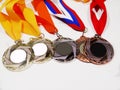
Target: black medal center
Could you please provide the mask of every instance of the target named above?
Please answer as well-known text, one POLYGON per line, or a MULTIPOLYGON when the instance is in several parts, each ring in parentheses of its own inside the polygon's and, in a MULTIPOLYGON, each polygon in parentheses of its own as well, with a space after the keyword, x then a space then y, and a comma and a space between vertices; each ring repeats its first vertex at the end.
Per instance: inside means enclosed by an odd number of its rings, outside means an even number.
POLYGON ((101 57, 105 56, 107 51, 105 46, 103 44, 99 43, 93 43, 90 47, 90 49, 93 55, 97 57, 101 57))

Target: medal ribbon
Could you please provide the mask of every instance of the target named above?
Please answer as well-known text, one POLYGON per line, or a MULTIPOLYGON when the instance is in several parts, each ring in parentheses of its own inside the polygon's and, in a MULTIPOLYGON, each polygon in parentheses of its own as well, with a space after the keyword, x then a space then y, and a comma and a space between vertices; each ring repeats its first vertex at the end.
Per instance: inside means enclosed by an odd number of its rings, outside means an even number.
POLYGON ((54 3, 50 0, 44 0, 44 1, 46 4, 49 10, 51 11, 54 16, 68 25, 72 28, 78 31, 84 31, 85 30, 85 26, 82 21, 79 17, 76 12, 63 2, 63 0, 59 0, 59 1, 63 8, 67 11, 70 16, 71 16, 72 20, 67 18, 67 17, 63 11, 58 9, 54 3), (59 16, 61 15, 65 16, 63 17, 59 16))
POLYGON ((106 8, 104 2, 106 0, 92 0, 92 3, 90 4, 90 8, 91 20, 94 27, 94 29, 95 29, 97 34, 100 35, 102 34, 106 24, 107 18, 107 13, 106 8), (98 19, 95 13, 96 12, 98 12, 99 9, 103 11, 102 15, 101 15, 100 19, 98 19), (94 11, 95 9, 95 12, 94 11))
POLYGON ((44 26, 47 31, 48 32, 52 34, 54 34, 58 32, 58 31, 53 22, 51 17, 50 16, 49 12, 45 4, 44 0, 33 0, 32 3, 33 6, 36 11, 38 12, 39 16, 36 16, 38 24, 40 23, 44 26))
POLYGON ((91 0, 76 0, 74 1, 86 3, 90 1, 91 0))
POLYGON ((17 41, 15 40, 20 40, 21 36, 21 34, 22 32, 27 34, 35 36, 38 36, 42 33, 39 30, 38 26, 37 25, 36 19, 34 15, 34 12, 30 9, 25 6, 25 4, 24 0, 6 0, 2 5, 0 8, 1 11, 4 7, 6 7, 6 11, 8 15, 4 14, 5 13, 0 12, 0 22, 3 27, 8 35, 14 40, 17 41), (22 14, 19 14, 13 10, 16 8, 13 6, 18 5, 16 6, 21 7, 20 11, 21 10, 24 12, 19 11, 21 12, 20 13, 22 14), (19 6, 19 4, 23 4, 21 5, 19 6), (23 16, 20 16, 21 15, 23 16))

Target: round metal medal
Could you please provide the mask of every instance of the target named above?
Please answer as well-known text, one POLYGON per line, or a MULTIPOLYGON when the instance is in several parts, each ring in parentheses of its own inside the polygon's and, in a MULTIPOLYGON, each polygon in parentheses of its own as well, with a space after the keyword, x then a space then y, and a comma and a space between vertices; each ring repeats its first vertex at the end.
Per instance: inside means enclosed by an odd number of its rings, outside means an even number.
POLYGON ((63 62, 65 62, 73 60, 76 56, 77 51, 76 50, 76 45, 75 41, 69 38, 61 37, 61 36, 57 38, 59 39, 56 39, 53 43, 53 47, 54 53, 53 58, 58 61, 63 62))
MULTIPOLYGON (((29 67, 32 63, 33 57, 34 57, 32 48, 29 46, 25 44, 24 44, 20 41, 19 41, 15 44, 17 45, 14 45, 8 48, 5 52, 3 56, 3 60, 1 61, 3 61, 3 65, 9 70, 14 71, 20 71, 24 70, 29 67), (17 50, 22 50, 26 53, 25 54, 24 60, 20 59, 22 60, 19 60, 19 63, 17 60, 13 60, 16 58, 11 58, 12 52, 16 51, 17 50)), ((18 57, 14 56, 12 57, 16 57, 18 60, 20 58, 20 54, 22 53, 19 53, 18 57)))
POLYGON ((89 63, 90 62, 88 57, 87 56, 85 51, 85 47, 86 43, 89 38, 84 36, 81 36, 80 38, 76 40, 77 48, 77 53, 78 51, 77 55, 77 59, 84 62, 89 63))
POLYGON ((43 62, 51 60, 51 59, 53 55, 53 44, 50 40, 43 38, 45 37, 40 37, 38 38, 32 38, 30 42, 28 43, 29 47, 30 45, 33 50, 34 54, 33 64, 34 63, 43 63, 43 62))
POLYGON ((90 60, 91 63, 99 65, 97 64, 104 64, 110 62, 113 57, 114 53, 114 51, 112 45, 106 40, 97 35, 94 36, 96 37, 90 38, 86 41, 85 49, 87 56, 90 60))

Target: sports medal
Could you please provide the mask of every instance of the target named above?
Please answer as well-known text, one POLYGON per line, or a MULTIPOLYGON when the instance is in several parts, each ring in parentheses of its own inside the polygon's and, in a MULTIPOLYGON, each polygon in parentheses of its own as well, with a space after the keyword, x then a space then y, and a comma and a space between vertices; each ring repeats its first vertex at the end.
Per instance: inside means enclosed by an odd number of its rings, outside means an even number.
POLYGON ((112 45, 106 40, 101 37, 102 34, 106 25, 107 19, 107 12, 105 4, 104 5, 105 0, 92 0, 91 4, 90 5, 90 10, 91 20, 95 30, 97 34, 92 38, 88 39, 86 45, 86 50, 88 58, 90 58, 90 62, 94 64, 103 64, 107 63, 112 60, 113 54, 114 56, 114 51, 112 45), (101 14, 100 18, 97 18, 97 14, 96 13, 100 10, 102 11, 101 14))
MULTIPOLYGON (((23 22, 26 23, 28 23, 24 20, 22 21, 18 15, 13 11, 14 4, 18 2, 17 0, 16 1, 12 1, 8 2, 7 1, 1 6, 0 10, 6 6, 6 8, 5 8, 7 13, 8 14, 6 14, 2 12, 0 12, 0 22, 4 29, 7 34, 8 35, 14 40, 16 44, 8 48, 5 52, 3 56, 3 64, 8 70, 15 71, 21 71, 27 68, 29 67, 27 66, 30 66, 34 57, 33 55, 33 51, 31 47, 28 45, 22 42, 21 38, 22 34, 21 36, 22 30, 26 27, 22 27, 23 22), (21 59, 18 55, 18 54, 17 52, 17 57, 14 53, 18 51, 21 51, 23 54, 25 56, 21 59), (20 59, 19 61, 17 60, 20 59)), ((27 8, 26 8, 27 10, 29 9, 27 8)))
MULTIPOLYGON (((78 31, 84 31, 85 27, 84 27, 83 23, 80 22, 82 22, 79 17, 74 10, 69 7, 63 0, 59 0, 57 4, 56 2, 56 5, 53 3, 53 1, 49 0, 45 0, 45 2, 48 8, 51 12, 53 16, 54 16, 58 19, 62 21, 69 26, 74 29, 78 31), (59 5, 59 4, 64 8, 71 17, 71 19, 68 18, 64 12, 63 14, 63 10, 60 9, 62 8, 58 9, 59 5), (58 7, 56 6, 58 4, 58 7), (63 16, 65 17, 62 17, 63 16)), ((58 35, 58 39, 57 39, 53 42, 54 44, 54 52, 55 50, 54 57, 55 59, 62 62, 70 61, 74 58, 76 57, 77 53, 76 42, 73 40, 69 38, 66 38, 60 35, 58 35)))
MULTIPOLYGON (((54 4, 51 0, 45 0, 45 2, 47 6, 52 13, 52 15, 53 15, 58 19, 62 21, 69 26, 75 30, 81 32, 85 32, 85 26, 81 19, 80 18, 75 11, 68 6, 63 0, 59 0, 58 6, 54 4), (62 8, 58 9, 59 4, 66 10, 69 15, 70 17, 71 15, 71 19, 68 18, 65 12, 62 12, 65 10, 60 9, 62 8), (65 17, 62 17, 63 16, 65 17)), ((81 40, 78 40, 77 44, 76 49, 76 53, 75 52, 74 55, 75 53, 77 58, 78 57, 81 61, 86 61, 86 59, 85 59, 83 54, 82 54, 80 50, 82 50, 78 47, 80 47, 79 41, 81 44, 84 40, 84 42, 88 39, 86 38, 83 39, 83 35, 80 39, 81 40), (82 41, 81 39, 82 37, 82 41)), ((73 52, 71 48, 70 47, 67 51, 71 51, 72 54, 73 54, 73 52)), ((59 55, 60 54, 56 54, 57 58, 59 55)), ((75 46, 74 43, 73 46, 75 46)), ((62 49, 61 50, 62 52, 62 49)), ((75 50, 74 48, 73 51, 74 49, 75 50)))
POLYGON ((54 59, 59 61, 62 62, 67 62, 73 60, 76 56, 76 52, 77 54, 76 49, 76 45, 75 41, 69 38, 66 38, 58 34, 57 35, 58 39, 54 40, 53 43, 54 56, 53 57, 54 59))
MULTIPOLYGON (((97 34, 93 37, 92 38, 88 38, 85 40, 84 41, 84 45, 81 47, 84 48, 84 52, 83 56, 85 56, 88 62, 92 62, 91 63, 99 65, 102 64, 109 63, 107 62, 111 61, 112 58, 114 54, 114 51, 112 45, 106 40, 101 37, 102 34, 106 24, 107 20, 107 13, 106 8, 104 2, 106 0, 92 0, 91 4, 90 5, 90 10, 91 20, 95 30, 97 34), (100 10, 102 11, 101 17, 100 15, 99 20, 96 13, 100 10)), ((81 41, 79 40, 77 40, 77 43, 81 43, 81 41)))

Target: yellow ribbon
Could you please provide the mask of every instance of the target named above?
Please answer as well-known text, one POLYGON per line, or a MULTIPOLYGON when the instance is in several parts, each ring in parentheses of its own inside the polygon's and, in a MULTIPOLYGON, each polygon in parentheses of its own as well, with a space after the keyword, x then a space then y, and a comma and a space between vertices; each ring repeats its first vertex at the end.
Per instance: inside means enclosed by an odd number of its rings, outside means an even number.
POLYGON ((25 1, 23 0, 6 0, 2 5, 0 8, 0 10, 1 10, 5 7, 7 14, 4 14, 4 13, 0 11, 0 22, 3 27, 4 28, 6 33, 13 39, 16 40, 20 40, 21 38, 21 33, 23 33, 35 36, 37 37, 40 36, 41 32, 39 31, 39 27, 38 27, 36 19, 34 13, 31 9, 26 7, 25 5, 25 1), (13 8, 16 3, 18 3, 22 9, 23 11, 23 13, 24 19, 23 19, 17 14, 15 12, 13 9, 13 8))

